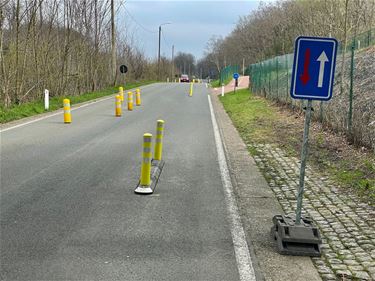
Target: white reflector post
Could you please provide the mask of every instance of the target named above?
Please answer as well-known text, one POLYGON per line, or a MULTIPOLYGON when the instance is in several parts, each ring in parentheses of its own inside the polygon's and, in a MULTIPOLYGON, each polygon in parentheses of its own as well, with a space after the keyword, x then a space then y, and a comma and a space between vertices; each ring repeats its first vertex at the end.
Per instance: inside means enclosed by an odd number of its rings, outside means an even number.
POLYGON ((44 98, 45 110, 48 110, 49 108, 49 90, 45 89, 44 92, 44 98))

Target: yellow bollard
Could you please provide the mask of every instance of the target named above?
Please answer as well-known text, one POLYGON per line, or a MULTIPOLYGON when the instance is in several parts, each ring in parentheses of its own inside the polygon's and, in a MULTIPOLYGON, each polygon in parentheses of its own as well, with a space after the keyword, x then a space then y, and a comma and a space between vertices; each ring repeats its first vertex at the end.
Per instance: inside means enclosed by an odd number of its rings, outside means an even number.
POLYGON ((129 91, 128 94, 128 110, 131 111, 133 110, 133 93, 129 91))
POLYGON ((162 159, 163 138, 164 128, 164 121, 162 120, 157 120, 156 136, 154 152, 154 160, 156 160, 161 161, 162 159))
POLYGON ((70 100, 68 99, 64 99, 63 102, 64 118, 64 123, 71 123, 71 117, 70 100))
POLYGON ((125 101, 124 100, 124 91, 123 87, 119 87, 119 94, 121 98, 121 102, 125 101))
POLYGON ((193 83, 190 83, 190 89, 189 96, 192 97, 193 93, 193 83))
POLYGON ((142 161, 141 170, 140 185, 143 186, 150 186, 151 184, 151 160, 152 154, 151 150, 152 142, 152 134, 146 133, 143 136, 143 144, 142 161))
POLYGON ((121 97, 120 95, 116 95, 115 100, 115 116, 117 117, 121 117, 122 113, 121 104, 121 97))
POLYGON ((136 106, 140 106, 141 104, 141 98, 140 89, 138 89, 140 88, 136 89, 136 106))

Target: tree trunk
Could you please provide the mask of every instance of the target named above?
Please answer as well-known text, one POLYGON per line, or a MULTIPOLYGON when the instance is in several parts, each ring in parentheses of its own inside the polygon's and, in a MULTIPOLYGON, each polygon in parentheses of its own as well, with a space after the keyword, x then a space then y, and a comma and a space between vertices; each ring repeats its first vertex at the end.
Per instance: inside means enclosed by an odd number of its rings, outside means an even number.
POLYGON ((111 46, 112 64, 112 72, 113 86, 117 85, 116 84, 116 60, 116 47, 115 20, 114 1, 115 0, 111 0, 111 46))
POLYGON ((1 76, 0 80, 1 88, 0 90, 2 94, 4 106, 9 107, 11 103, 11 101, 8 89, 10 88, 6 86, 8 85, 8 84, 6 80, 7 79, 5 75, 5 67, 3 53, 3 23, 4 19, 3 12, 3 7, 1 7, 0 10, 0 70, 1 76))

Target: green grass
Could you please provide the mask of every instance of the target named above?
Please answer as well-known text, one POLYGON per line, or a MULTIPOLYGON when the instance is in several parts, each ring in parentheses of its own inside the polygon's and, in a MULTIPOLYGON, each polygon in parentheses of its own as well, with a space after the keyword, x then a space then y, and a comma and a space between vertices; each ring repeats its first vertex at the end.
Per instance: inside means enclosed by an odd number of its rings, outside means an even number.
MULTIPOLYGON (((213 80, 211 83, 211 87, 219 87, 221 86, 220 81, 220 79, 216 79, 218 80, 213 80)), ((223 81, 225 86, 226 85, 232 80, 232 79, 233 78, 229 77, 223 81)))
POLYGON ((249 94, 248 89, 236 90, 236 94, 230 93, 220 98, 227 112, 246 143, 257 143, 272 142, 275 137, 272 128, 277 117, 271 107, 269 107, 266 101, 249 94))
MULTIPOLYGON (((73 105, 95 99, 110 95, 115 93, 118 91, 118 87, 112 87, 99 91, 84 93, 80 95, 70 96, 58 96, 50 98, 49 110, 47 111, 44 108, 44 100, 41 100, 24 103, 20 105, 16 105, 6 108, 0 105, 0 123, 4 123, 8 122, 50 111, 53 111, 62 108, 64 98, 70 99, 71 105, 73 105)), ((140 86, 150 84, 155 82, 153 81, 144 81, 146 82, 129 83, 126 85, 126 89, 134 88, 140 86)))
MULTIPOLYGON (((281 148, 290 156, 299 157, 301 149, 303 130, 303 122, 302 118, 288 111, 282 111, 281 108, 266 99, 252 95, 247 89, 229 93, 223 97, 219 97, 226 110, 247 146, 250 154, 256 155, 258 151, 251 145, 261 143, 274 144, 281 148)), ((375 155, 370 152, 365 153, 348 146, 341 146, 335 137, 328 137, 327 133, 322 130, 315 130, 311 128, 309 142, 309 164, 313 165, 318 171, 328 176, 340 185, 340 186, 349 190, 353 190, 371 204, 375 204, 375 155)))

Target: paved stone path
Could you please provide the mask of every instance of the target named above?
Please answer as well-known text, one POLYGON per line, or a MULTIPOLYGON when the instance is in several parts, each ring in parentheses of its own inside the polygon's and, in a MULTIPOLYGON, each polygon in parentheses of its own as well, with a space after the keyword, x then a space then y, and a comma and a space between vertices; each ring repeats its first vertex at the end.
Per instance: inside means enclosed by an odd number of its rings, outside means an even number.
MULTIPOLYGON (((313 258, 314 263, 323 280, 375 280, 375 208, 361 202, 356 195, 347 193, 337 188, 335 184, 327 178, 321 175, 308 166, 306 170, 305 191, 303 206, 303 214, 311 216, 319 227, 323 241, 321 258, 313 258)), ((266 178, 282 207, 285 213, 295 213, 296 198, 299 181, 299 159, 289 156, 282 150, 271 145, 250 145, 258 152, 254 158, 258 166, 266 178)))

